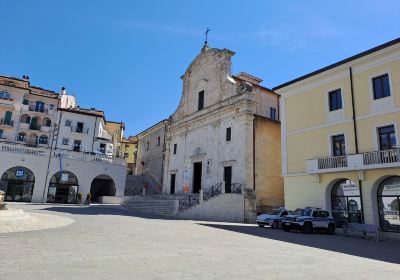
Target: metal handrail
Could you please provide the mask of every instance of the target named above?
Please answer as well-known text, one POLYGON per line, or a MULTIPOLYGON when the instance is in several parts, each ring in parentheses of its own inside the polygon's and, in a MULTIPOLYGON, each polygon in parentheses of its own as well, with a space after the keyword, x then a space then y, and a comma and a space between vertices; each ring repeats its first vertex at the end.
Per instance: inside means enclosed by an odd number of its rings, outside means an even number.
POLYGON ((199 195, 197 194, 189 194, 179 199, 179 210, 181 211, 186 209, 189 208, 194 205, 199 204, 199 195))
POLYGON ((205 200, 207 200, 218 195, 222 194, 222 182, 221 182, 209 187, 204 189, 203 194, 204 201, 205 200))
POLYGON ((243 184, 237 183, 232 183, 231 186, 231 193, 235 193, 240 194, 242 193, 242 188, 243 184))

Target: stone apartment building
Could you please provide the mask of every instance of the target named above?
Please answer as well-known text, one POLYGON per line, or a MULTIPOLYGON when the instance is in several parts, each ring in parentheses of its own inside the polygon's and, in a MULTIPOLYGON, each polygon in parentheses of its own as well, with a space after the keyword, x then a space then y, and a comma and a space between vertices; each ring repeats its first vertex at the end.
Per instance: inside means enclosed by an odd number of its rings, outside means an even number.
POLYGON ((290 209, 309 206, 321 207, 331 211, 339 227, 347 223, 365 223, 379 225, 384 232, 400 232, 400 154, 399 150, 400 100, 400 39, 396 39, 273 88, 281 97, 282 145, 282 165, 285 189, 285 204, 290 209))
POLYGON ((92 193, 94 200, 101 196, 113 195, 122 196, 124 191, 126 170, 125 162, 115 157, 115 150, 112 143, 112 138, 105 128, 107 123, 104 112, 93 109, 78 108, 75 97, 67 94, 64 88, 58 93, 37 87, 32 86, 27 75, 22 79, 0 76, 0 171, 1 179, 0 188, 6 192, 6 201, 73 203, 77 202, 77 194, 81 193, 85 197, 87 193, 92 193))
POLYGON ((223 193, 251 193, 256 199, 258 210, 283 205, 283 183, 280 166, 280 140, 279 95, 261 85, 262 80, 246 73, 231 75, 231 59, 235 52, 225 49, 209 48, 206 42, 199 54, 191 63, 181 78, 183 83, 182 97, 176 110, 168 120, 164 120, 138 135, 138 161, 136 173, 151 170, 159 183, 163 193, 171 194, 188 193, 198 193, 222 183, 223 193))

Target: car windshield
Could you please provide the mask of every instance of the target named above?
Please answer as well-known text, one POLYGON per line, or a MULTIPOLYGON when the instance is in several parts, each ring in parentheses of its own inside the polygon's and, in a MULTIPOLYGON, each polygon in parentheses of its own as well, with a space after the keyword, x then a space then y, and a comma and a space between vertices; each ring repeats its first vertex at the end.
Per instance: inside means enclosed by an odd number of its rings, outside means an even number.
POLYGON ((299 215, 297 216, 301 215, 302 215, 302 214, 304 210, 305 209, 301 209, 299 208, 295 210, 290 213, 292 215, 299 215))
POLYGON ((302 209, 301 216, 310 216, 312 211, 312 209, 302 209))

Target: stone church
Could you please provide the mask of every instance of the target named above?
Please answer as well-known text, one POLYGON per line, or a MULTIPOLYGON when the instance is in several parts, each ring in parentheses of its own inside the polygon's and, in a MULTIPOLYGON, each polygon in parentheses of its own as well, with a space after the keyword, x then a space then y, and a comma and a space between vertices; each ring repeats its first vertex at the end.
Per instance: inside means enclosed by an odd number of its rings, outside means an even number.
POLYGON ((232 75, 231 70, 232 58, 235 53, 227 49, 210 48, 206 42, 200 52, 188 67, 182 76, 183 88, 181 99, 176 111, 156 131, 153 127, 139 134, 137 160, 138 164, 136 174, 149 174, 151 178, 160 178, 157 182, 160 192, 168 194, 195 193, 219 184, 225 193, 252 193, 255 198, 258 211, 283 205, 283 182, 281 174, 279 105, 279 95, 267 88, 260 85, 262 80, 246 73, 232 75), (147 156, 156 152, 159 156, 147 156), (157 162, 149 160, 157 158, 157 162))

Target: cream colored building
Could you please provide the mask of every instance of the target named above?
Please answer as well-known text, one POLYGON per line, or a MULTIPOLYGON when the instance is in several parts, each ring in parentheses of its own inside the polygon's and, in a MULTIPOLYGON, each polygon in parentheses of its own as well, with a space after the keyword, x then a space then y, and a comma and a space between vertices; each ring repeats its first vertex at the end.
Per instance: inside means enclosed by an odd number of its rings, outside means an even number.
POLYGON ((114 155, 118 157, 123 157, 123 152, 121 149, 121 141, 123 140, 125 128, 125 124, 122 122, 107 121, 105 125, 105 129, 107 130, 110 135, 111 133, 113 148, 114 146, 114 155))
POLYGON ((121 144, 121 152, 123 156, 123 157, 126 161, 128 172, 128 174, 133 174, 135 170, 136 166, 137 148, 138 142, 137 137, 133 136, 132 136, 128 138, 123 138, 120 144, 121 144))
POLYGON ((399 139, 400 115, 400 38, 387 43, 273 88, 281 96, 282 148, 282 167, 284 179, 286 206, 291 209, 309 206, 321 207, 331 211, 340 226, 348 222, 362 222, 379 225, 385 231, 400 231, 400 219, 399 215, 400 201, 400 160, 399 139))
POLYGON ((58 93, 31 85, 27 75, 21 79, 4 76, 0 76, 0 190, 6 192, 5 201, 22 202, 76 203, 80 193, 84 200, 87 194, 91 193, 93 200, 99 200, 105 196, 123 196, 124 192, 126 173, 126 161, 113 156, 112 136, 105 130, 106 122, 104 112, 93 109, 85 109, 77 106, 75 97, 66 94, 65 87, 58 93))

